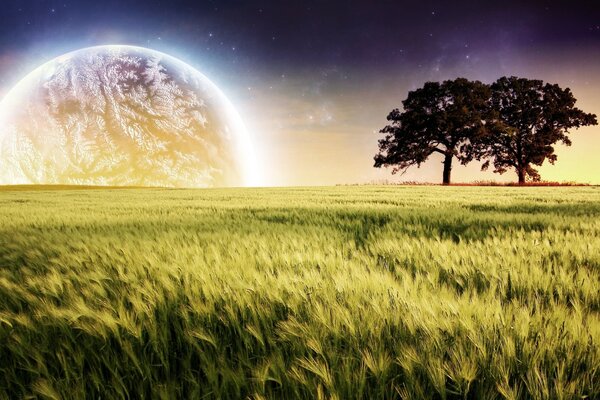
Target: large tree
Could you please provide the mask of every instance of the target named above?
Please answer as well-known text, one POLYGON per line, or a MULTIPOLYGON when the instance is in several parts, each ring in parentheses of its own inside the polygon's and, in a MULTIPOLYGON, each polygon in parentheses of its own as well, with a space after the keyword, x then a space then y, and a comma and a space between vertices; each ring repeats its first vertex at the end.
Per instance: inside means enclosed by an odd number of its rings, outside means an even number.
POLYGON ((392 167, 392 173, 403 172, 411 166, 419 166, 435 153, 443 155, 443 184, 450 184, 453 157, 465 164, 472 160, 475 152, 472 144, 485 133, 485 122, 489 108, 490 91, 488 86, 478 81, 470 81, 464 78, 439 82, 426 82, 422 88, 410 92, 403 102, 403 111, 396 109, 390 112, 387 118, 390 123, 379 132, 385 134, 384 138, 379 140, 379 152, 374 158, 376 167, 392 167))
POLYGON ((596 116, 585 112, 575 107, 576 100, 569 88, 563 89, 557 85, 545 83, 540 80, 512 77, 502 77, 491 85, 492 92, 491 103, 497 117, 487 125, 491 133, 482 138, 483 146, 478 148, 480 152, 477 157, 491 157, 483 166, 485 170, 492 161, 496 173, 504 173, 510 168, 514 168, 518 176, 519 184, 524 184, 527 177, 535 182, 541 178, 534 166, 541 166, 546 159, 553 165, 557 158, 553 145, 559 141, 568 146, 572 144, 568 136, 569 129, 597 124, 596 116))

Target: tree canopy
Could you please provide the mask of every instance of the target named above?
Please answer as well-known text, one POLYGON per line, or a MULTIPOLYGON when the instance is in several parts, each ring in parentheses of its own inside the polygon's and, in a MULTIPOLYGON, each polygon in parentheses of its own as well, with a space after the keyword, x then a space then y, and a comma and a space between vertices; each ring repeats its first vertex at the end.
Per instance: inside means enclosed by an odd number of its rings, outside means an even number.
POLYGON ((585 112, 575 107, 576 100, 569 88, 563 89, 556 84, 551 84, 538 80, 514 77, 502 77, 491 85, 492 95, 491 102, 496 118, 489 125, 489 134, 485 136, 479 149, 479 157, 489 158, 483 165, 484 170, 493 162, 494 172, 503 173, 513 167, 517 173, 520 185, 526 182, 526 178, 536 181, 540 180, 540 175, 533 166, 541 166, 546 159, 552 164, 557 160, 554 147, 558 141, 570 147, 569 129, 597 124, 596 116, 585 112))
POLYGON ((575 107, 576 100, 569 88, 563 89, 556 85, 537 80, 514 77, 502 77, 491 85, 459 78, 442 82, 426 82, 422 88, 410 92, 402 103, 403 111, 394 108, 387 117, 389 124, 379 131, 385 136, 379 140, 379 151, 374 158, 376 167, 392 167, 392 173, 402 172, 414 165, 419 166, 436 152, 444 156, 443 183, 449 185, 453 157, 465 164, 475 159, 483 162, 482 169, 486 169, 493 163, 496 173, 503 173, 513 167, 517 173, 520 185, 525 183, 527 177, 532 180, 539 180, 540 176, 534 166, 541 166, 546 159, 553 164, 557 159, 554 146, 559 141, 568 146, 572 144, 568 136, 570 129, 597 124, 596 115, 584 112, 575 107))
POLYGON ((462 164, 470 162, 476 153, 471 143, 479 136, 484 135, 486 114, 489 110, 490 88, 477 80, 473 82, 463 78, 441 82, 426 82, 422 88, 409 92, 407 99, 403 101, 403 111, 396 109, 392 110, 386 119, 391 122, 381 130, 386 135, 379 142, 379 152, 374 158, 376 167, 392 167, 392 173, 403 172, 408 168, 415 165, 420 166, 434 153, 442 154, 444 158, 443 183, 449 185, 453 158, 456 157, 462 164))

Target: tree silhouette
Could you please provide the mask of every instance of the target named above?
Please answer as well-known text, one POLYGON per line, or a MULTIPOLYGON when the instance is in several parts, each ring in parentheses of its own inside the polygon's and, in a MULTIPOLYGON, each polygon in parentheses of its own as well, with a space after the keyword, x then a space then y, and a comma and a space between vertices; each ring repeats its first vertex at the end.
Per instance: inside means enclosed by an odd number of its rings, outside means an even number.
POLYGON ((409 92, 407 99, 402 102, 404 112, 397 109, 392 110, 386 119, 391 123, 379 131, 386 136, 379 140, 379 152, 374 158, 376 167, 392 167, 392 174, 403 171, 414 165, 421 166, 434 152, 444 155, 443 184, 450 184, 452 161, 455 156, 463 164, 469 163, 478 152, 473 145, 485 132, 485 121, 489 112, 490 88, 477 80, 473 82, 463 78, 439 82, 426 82, 422 88, 409 92))
POLYGON ((524 184, 527 176, 534 181, 539 181, 540 175, 531 165, 541 166, 546 159, 553 165, 557 158, 554 152, 554 144, 559 141, 570 147, 571 141, 567 135, 570 128, 578 128, 584 126, 597 124, 596 116, 574 107, 576 100, 569 88, 563 89, 557 85, 545 83, 540 80, 512 77, 502 77, 491 85, 492 93, 491 102, 497 118, 488 124, 489 135, 480 138, 482 146, 475 148, 477 158, 487 157, 492 158, 483 164, 482 169, 487 169, 491 161, 495 168, 494 172, 503 174, 509 168, 514 168, 518 175, 519 184, 524 184))

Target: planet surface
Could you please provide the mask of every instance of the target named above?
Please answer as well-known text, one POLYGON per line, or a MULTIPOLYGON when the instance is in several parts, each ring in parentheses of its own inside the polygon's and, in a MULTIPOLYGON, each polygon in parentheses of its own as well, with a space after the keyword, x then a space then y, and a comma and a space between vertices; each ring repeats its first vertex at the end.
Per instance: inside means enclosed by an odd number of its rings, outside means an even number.
POLYGON ((127 186, 196 187, 244 186, 251 184, 255 173, 250 140, 239 115, 223 93, 203 74, 178 59, 150 49, 127 46, 102 46, 79 50, 54 59, 33 71, 14 87, 0 103, 0 184, 61 184, 127 186))

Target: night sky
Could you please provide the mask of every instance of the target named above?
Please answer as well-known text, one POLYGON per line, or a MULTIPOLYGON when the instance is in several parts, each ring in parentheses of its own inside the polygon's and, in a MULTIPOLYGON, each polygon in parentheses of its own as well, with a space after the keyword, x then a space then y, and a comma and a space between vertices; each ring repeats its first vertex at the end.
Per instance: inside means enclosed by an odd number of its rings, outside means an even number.
MULTIPOLYGON (((4 0, 0 9, 0 96, 35 67, 68 51, 100 44, 129 44, 152 48, 176 56, 197 68, 222 88, 238 110, 252 134, 264 174, 264 185, 329 184, 372 181, 381 179, 439 181, 440 167, 436 158, 419 169, 414 168, 402 176, 392 176, 389 171, 372 169, 372 158, 377 149, 378 130, 386 123, 385 117, 392 108, 399 107, 407 92, 430 80, 441 80, 460 76, 491 82, 504 74, 543 79, 572 89, 584 111, 600 114, 600 1, 591 1, 375 1, 134 1, 118 0, 85 1, 4 0)), ((541 168, 542 177, 549 180, 572 180, 600 183, 600 127, 589 127, 573 133, 573 147, 559 150, 558 164, 541 168)), ((515 180, 510 172, 502 176, 478 172, 477 165, 455 168, 455 181, 494 179, 515 180)))

